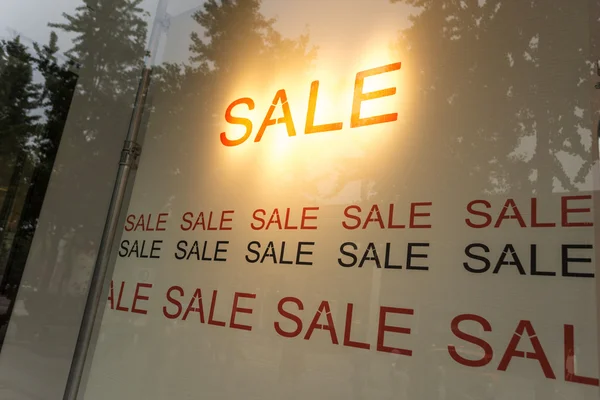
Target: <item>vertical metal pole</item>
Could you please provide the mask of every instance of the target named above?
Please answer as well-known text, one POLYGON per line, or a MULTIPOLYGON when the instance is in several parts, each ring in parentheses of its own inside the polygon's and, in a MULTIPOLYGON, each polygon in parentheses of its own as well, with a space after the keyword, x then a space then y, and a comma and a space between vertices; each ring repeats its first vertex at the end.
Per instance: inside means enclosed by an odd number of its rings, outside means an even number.
POLYGON ((115 184, 107 216, 89 289, 85 308, 68 378, 63 400, 76 400, 84 371, 99 306, 112 252, 113 243, 117 232, 119 218, 127 188, 131 170, 135 168, 140 154, 141 148, 137 141, 151 76, 151 67, 147 67, 143 71, 127 136, 122 152, 115 184))

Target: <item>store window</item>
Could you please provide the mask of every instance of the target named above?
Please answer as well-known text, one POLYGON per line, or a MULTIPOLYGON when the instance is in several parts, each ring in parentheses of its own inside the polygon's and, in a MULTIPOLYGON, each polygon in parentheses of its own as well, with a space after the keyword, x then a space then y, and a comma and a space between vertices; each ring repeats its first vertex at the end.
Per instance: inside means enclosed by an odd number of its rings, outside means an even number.
MULTIPOLYGON (((8 328, 19 327, 0 352, 0 373, 31 344, 15 347, 25 333, 33 333, 41 350, 62 343, 54 368, 53 379, 32 390, 70 399, 263 398, 538 399, 597 399, 599 375, 596 264, 596 193, 598 178, 598 6, 589 1, 423 1, 401 0, 311 1, 241 0, 175 1, 102 0, 70 3, 49 21, 49 32, 77 68, 60 143, 50 182, 37 224, 26 262, 0 256, 4 275, 24 267, 14 303, 69 319, 61 325, 37 315, 19 321, 16 311, 7 314, 8 328), (37 279, 45 285, 29 307, 28 279, 37 279), (63 230, 47 241, 56 261, 48 261, 43 238, 58 227, 63 230)), ((11 189, 12 181, 35 175, 36 162, 18 141, 3 138, 2 148, 3 246, 12 255, 28 204, 26 185, 11 189)), ((45 369, 30 363, 21 368, 26 377, 40 375, 45 369)), ((47 117, 23 106, 16 110, 40 122, 47 117)), ((27 391, 9 378, 6 385, 28 399, 27 391)))

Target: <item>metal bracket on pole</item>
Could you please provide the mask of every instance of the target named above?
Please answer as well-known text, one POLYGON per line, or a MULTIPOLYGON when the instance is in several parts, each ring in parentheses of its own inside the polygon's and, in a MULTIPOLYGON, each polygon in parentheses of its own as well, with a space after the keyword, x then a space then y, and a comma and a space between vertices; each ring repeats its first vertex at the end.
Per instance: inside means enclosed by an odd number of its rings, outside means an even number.
POLYGON ((133 169, 137 169, 139 161, 139 157, 141 154, 141 146, 137 142, 131 141, 125 141, 124 146, 121 153, 120 165, 124 166, 128 166, 133 169))

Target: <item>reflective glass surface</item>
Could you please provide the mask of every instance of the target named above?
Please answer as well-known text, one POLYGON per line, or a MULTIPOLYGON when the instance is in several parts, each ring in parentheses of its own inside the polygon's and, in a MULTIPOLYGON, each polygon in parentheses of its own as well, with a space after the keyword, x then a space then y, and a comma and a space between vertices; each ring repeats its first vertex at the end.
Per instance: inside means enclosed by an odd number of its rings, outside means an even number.
MULTIPOLYGON (((65 0, 27 20, 50 23, 47 29, 21 22, 29 34, 53 38, 62 55, 54 62, 74 75, 63 133, 0 357, 0 379, 23 354, 21 376, 36 377, 52 369, 54 377, 31 388, 6 380, 18 399, 51 389, 55 399, 64 383, 143 66, 152 68, 139 141, 142 151, 122 218, 79 399, 294 398, 355 399, 594 399, 598 397, 598 312, 596 273, 596 190, 598 186, 598 6, 594 0, 65 0)), ((5 249, 13 248, 9 232, 19 232, 25 189, 11 189, 15 174, 23 181, 33 175, 36 163, 18 164, 23 145, 4 135, 0 154, 3 203, 18 226, 2 232, 5 249)), ((41 127, 54 100, 17 109, 41 127)), ((23 15, 23 5, 11 2, 13 15, 23 15)))

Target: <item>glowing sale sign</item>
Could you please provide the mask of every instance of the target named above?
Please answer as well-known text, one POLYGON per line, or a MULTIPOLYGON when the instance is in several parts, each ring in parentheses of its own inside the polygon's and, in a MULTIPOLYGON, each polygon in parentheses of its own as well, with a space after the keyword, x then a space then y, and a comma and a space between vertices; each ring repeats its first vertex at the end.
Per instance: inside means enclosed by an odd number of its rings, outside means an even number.
MULTIPOLYGON (((369 77, 400 70, 402 64, 399 62, 356 73, 353 102, 350 114, 350 127, 354 128, 396 121, 399 114, 395 113, 365 117, 361 115, 361 107, 363 102, 396 94, 396 88, 392 87, 365 93, 363 92, 364 80, 369 77)), ((296 136, 296 129, 285 88, 277 91, 269 108, 254 138, 254 142, 260 142, 267 128, 277 124, 285 124, 288 137, 296 136), (272 117, 277 107, 281 107, 284 116, 276 119, 272 117)), ((237 139, 229 139, 226 132, 222 132, 220 136, 221 143, 226 146, 237 146, 245 142, 251 135, 253 131, 253 125, 250 119, 231 115, 235 107, 245 105, 251 112, 255 107, 255 102, 250 96, 234 100, 227 108, 225 112, 225 119, 228 123, 242 125, 246 128, 243 136, 237 139)), ((319 80, 311 82, 308 100, 308 108, 304 130, 305 134, 342 130, 344 122, 335 122, 317 125, 314 124, 318 101, 319 91, 319 80)))

